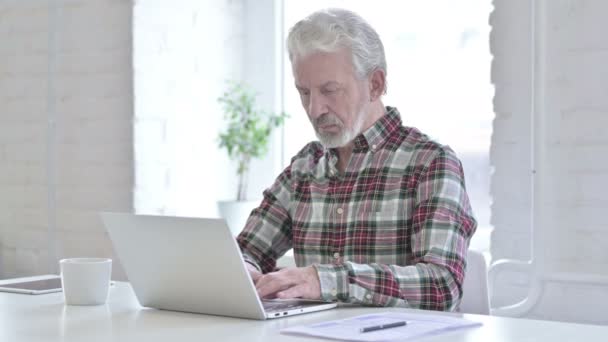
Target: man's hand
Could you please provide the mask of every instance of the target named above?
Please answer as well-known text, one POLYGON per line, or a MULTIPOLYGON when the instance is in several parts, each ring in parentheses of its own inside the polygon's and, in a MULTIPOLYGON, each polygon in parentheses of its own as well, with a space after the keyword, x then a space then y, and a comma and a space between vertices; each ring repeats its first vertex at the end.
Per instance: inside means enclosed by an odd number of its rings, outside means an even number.
POLYGON ((264 275, 259 271, 252 265, 249 263, 247 262, 245 263, 250 276, 254 284, 257 284, 258 280, 264 275))
POLYGON ((314 299, 318 300, 321 296, 320 283, 316 269, 311 266, 299 268, 297 267, 291 267, 285 268, 277 272, 274 272, 263 275, 255 282, 258 293, 261 298, 275 298, 284 299, 297 298, 314 299))

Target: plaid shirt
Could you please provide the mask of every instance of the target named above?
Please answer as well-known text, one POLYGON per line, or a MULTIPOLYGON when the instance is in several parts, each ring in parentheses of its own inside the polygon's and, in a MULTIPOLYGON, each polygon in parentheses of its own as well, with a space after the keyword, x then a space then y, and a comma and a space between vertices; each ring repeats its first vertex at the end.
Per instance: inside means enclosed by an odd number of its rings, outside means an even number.
POLYGON ((273 270, 279 257, 293 247, 296 266, 314 265, 319 276, 323 300, 332 301, 336 300, 373 306, 396 306, 436 310, 455 310, 460 302, 469 241, 477 226, 466 194, 462 166, 452 150, 433 141, 416 129, 402 126, 400 115, 395 108, 387 107, 386 114, 371 127, 355 138, 352 156, 344 173, 340 174, 337 168, 338 155, 334 149, 326 149, 318 142, 309 143, 296 155, 270 188, 265 191, 262 203, 252 212, 238 241, 246 260, 265 273, 273 270))

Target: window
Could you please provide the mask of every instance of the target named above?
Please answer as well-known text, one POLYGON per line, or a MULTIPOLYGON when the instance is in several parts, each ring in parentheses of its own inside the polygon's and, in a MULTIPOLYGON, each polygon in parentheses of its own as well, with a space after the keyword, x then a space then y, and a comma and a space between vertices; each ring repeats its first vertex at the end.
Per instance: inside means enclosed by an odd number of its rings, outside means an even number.
MULTIPOLYGON (((401 1, 378 0, 374 1, 356 0, 310 0, 306 1, 284 1, 284 35, 300 19, 318 9, 329 7, 348 8, 362 15, 379 33, 384 43, 388 68, 387 76, 388 92, 383 100, 384 104, 397 107, 401 114, 404 125, 416 127, 436 140, 453 148, 463 163, 468 191, 480 227, 472 244, 475 249, 489 250, 490 216, 490 174, 489 152, 492 129, 493 112, 492 101, 494 90, 490 82, 491 55, 489 49, 489 31, 488 18, 491 11, 491 0, 423 0, 401 1)), ((292 115, 285 125, 283 160, 287 163, 306 143, 316 139, 314 132, 302 107, 294 85, 290 63, 286 61, 284 69, 285 110, 292 115)))

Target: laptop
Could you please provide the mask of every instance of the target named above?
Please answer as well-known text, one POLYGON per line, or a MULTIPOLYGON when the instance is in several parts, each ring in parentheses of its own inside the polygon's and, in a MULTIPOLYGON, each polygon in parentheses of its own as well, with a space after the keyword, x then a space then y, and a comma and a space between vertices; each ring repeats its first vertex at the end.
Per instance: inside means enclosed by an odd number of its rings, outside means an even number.
POLYGON ((101 213, 101 217, 108 232, 118 258, 124 268, 138 301, 142 306, 167 310, 263 320, 336 308, 337 303, 306 300, 261 300, 249 275, 236 240, 223 219, 172 217, 166 216, 137 215, 124 213, 101 213))

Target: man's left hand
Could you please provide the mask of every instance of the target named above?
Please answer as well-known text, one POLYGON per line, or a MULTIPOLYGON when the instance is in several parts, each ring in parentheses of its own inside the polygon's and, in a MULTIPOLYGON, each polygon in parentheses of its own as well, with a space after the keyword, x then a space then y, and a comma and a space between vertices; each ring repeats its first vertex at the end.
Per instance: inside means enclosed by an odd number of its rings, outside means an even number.
POLYGON ((306 267, 288 267, 276 272, 269 273, 262 276, 256 281, 256 288, 258 293, 261 298, 271 298, 288 299, 295 298, 314 299, 318 300, 321 296, 320 283, 316 269, 312 266, 306 267))

